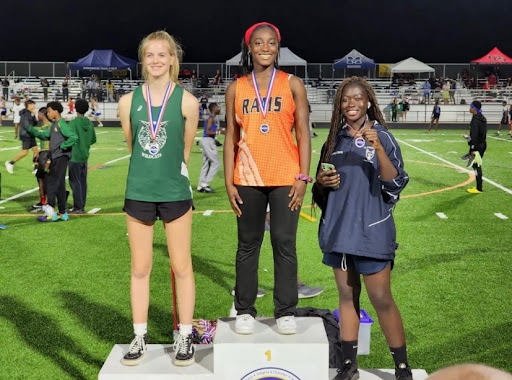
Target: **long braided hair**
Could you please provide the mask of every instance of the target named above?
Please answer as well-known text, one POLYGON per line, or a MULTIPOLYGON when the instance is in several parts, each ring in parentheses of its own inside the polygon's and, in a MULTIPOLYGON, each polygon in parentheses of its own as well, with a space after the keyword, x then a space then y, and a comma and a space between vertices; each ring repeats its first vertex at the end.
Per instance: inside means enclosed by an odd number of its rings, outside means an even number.
MULTIPOLYGON (((251 53, 249 51, 248 45, 246 44, 244 39, 242 39, 241 48, 241 58, 240 65, 242 66, 244 75, 247 75, 251 73, 253 69, 253 65, 251 53)), ((267 25, 260 25, 254 29, 251 35, 256 31, 263 28, 267 28, 275 33, 275 30, 271 26, 267 25)), ((278 59, 280 48, 280 42, 278 42, 278 52, 276 58, 274 62, 274 67, 279 70, 278 59)))
POLYGON ((334 105, 329 134, 325 144, 325 148, 320 162, 330 162, 331 157, 336 145, 336 140, 340 131, 346 122, 345 118, 342 112, 341 105, 342 95, 345 88, 349 86, 357 86, 361 88, 366 92, 368 100, 371 104, 369 109, 367 109, 367 115, 370 120, 375 120, 385 127, 386 127, 385 121, 381 111, 378 105, 377 98, 373 89, 369 83, 364 78, 354 76, 345 79, 338 88, 334 100, 334 105))

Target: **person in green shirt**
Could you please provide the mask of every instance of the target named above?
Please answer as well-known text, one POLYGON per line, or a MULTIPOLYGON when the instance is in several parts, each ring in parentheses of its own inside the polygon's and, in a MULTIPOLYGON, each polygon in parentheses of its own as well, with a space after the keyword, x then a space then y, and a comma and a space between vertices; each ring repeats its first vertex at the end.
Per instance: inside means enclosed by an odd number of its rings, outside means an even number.
POLYGON ((39 138, 49 138, 51 156, 50 161, 49 172, 46 178, 46 182, 47 204, 43 208, 45 215, 38 217, 37 220, 43 222, 67 221, 69 218, 66 212, 66 190, 65 179, 68 162, 71 156, 71 147, 78 141, 78 137, 61 116, 64 108, 60 102, 54 101, 47 104, 47 113, 48 119, 52 121, 51 128, 41 131, 32 127, 27 131, 33 136, 39 138), (56 197, 58 202, 58 213, 55 213, 56 197))
POLYGON ((192 194, 187 167, 198 124, 198 100, 178 83, 179 63, 182 51, 173 38, 165 31, 157 31, 144 38, 139 46, 139 56, 146 82, 119 100, 119 112, 122 126, 131 155, 127 180, 124 208, 126 216, 131 254, 131 301, 133 320, 134 337, 128 351, 122 359, 122 364, 134 366, 141 362, 147 350, 147 327, 149 300, 149 283, 152 264, 154 225, 158 218, 162 221, 165 230, 172 271, 176 279, 179 325, 179 335, 174 343, 173 363, 177 366, 185 366, 193 364, 195 350, 192 343, 192 323, 195 301, 195 283, 191 256, 192 194))
POLYGON ((69 123, 69 127, 72 128, 78 137, 78 141, 72 148, 72 154, 69 163, 69 183, 73 193, 73 208, 69 210, 69 214, 83 214, 85 209, 87 190, 87 163, 90 151, 90 146, 96 142, 96 135, 93 124, 88 118, 84 116, 89 109, 89 105, 87 101, 83 99, 76 99, 75 106, 78 116, 69 123))

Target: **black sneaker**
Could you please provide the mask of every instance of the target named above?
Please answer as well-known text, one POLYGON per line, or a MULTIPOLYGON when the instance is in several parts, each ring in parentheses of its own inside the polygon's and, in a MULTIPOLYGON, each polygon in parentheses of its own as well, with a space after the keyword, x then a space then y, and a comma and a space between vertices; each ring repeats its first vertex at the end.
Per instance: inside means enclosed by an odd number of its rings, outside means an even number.
POLYGON ((350 359, 346 359, 348 360, 345 360, 343 365, 341 369, 338 369, 338 373, 337 376, 332 380, 355 380, 359 379, 359 372, 356 365, 353 364, 350 359))
POLYGON ((130 366, 134 366, 139 364, 142 360, 147 350, 148 338, 147 333, 142 336, 136 334, 130 345, 129 351, 123 358, 121 362, 123 365, 130 366))
POLYGON ((471 167, 472 166, 475 159, 475 158, 476 157, 471 155, 468 160, 467 165, 467 167, 471 167))
POLYGON ((199 191, 199 192, 206 193, 215 193, 215 190, 211 188, 208 186, 204 187, 202 187, 199 191))
POLYGON ((469 160, 471 156, 471 155, 472 154, 468 153, 462 156, 461 157, 462 160, 469 160))
POLYGON ((402 363, 395 367, 395 379, 398 380, 413 380, 412 371, 410 367, 404 363, 402 363))
POLYGON ((35 209, 40 209, 45 205, 43 204, 40 202, 31 206, 35 209))
POLYGON ((195 362, 195 351, 194 347, 192 343, 192 335, 190 334, 185 337, 179 334, 178 340, 174 343, 173 348, 175 355, 173 360, 173 364, 177 366, 189 366, 195 362))

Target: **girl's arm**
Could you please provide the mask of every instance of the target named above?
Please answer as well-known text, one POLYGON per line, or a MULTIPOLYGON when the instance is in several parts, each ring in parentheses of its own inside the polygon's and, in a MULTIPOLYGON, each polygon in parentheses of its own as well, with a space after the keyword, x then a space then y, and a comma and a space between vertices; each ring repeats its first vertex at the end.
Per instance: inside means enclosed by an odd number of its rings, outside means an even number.
POLYGON ((184 91, 182 103, 182 112, 185 119, 185 123, 184 140, 185 144, 184 151, 184 156, 186 165, 188 165, 190 154, 192 148, 196 133, 198 125, 198 121, 199 117, 197 110, 198 110, 198 102, 196 98, 190 93, 188 91, 184 91))

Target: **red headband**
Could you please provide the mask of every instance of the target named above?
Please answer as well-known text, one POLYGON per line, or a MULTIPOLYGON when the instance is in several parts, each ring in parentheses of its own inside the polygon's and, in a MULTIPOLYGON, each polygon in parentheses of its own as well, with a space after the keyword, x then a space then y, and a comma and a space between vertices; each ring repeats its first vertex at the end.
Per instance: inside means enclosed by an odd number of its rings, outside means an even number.
POLYGON ((244 40, 247 46, 248 45, 249 45, 251 35, 257 27, 264 25, 271 27, 275 32, 277 35, 279 43, 281 40, 281 36, 278 28, 272 24, 267 22, 261 22, 253 25, 249 28, 247 30, 245 33, 245 36, 244 40))

